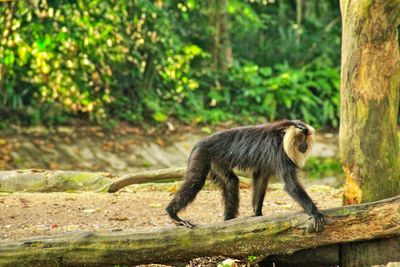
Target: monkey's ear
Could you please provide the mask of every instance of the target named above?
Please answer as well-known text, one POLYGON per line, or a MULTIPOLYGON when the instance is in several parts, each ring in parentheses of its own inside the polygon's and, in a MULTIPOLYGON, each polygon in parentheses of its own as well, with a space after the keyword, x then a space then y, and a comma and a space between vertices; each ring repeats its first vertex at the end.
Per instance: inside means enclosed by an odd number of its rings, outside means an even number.
POLYGON ((280 126, 282 127, 278 127, 277 130, 279 134, 279 136, 283 137, 286 133, 289 127, 287 126, 280 126))
POLYGON ((309 134, 312 135, 316 134, 316 131, 312 126, 308 125, 309 134))
POLYGON ((286 131, 288 127, 286 126, 282 126, 277 129, 279 132, 284 132, 282 133, 286 132, 286 131))

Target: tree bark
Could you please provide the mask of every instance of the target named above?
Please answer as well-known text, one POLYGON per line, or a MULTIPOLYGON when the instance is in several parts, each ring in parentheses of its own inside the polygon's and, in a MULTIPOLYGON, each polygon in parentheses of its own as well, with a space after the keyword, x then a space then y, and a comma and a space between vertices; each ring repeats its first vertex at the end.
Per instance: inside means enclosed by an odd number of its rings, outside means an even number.
MULTIPOLYGON (((64 266, 100 266, 131 265, 151 263, 158 263, 180 265, 195 257, 222 255, 233 258, 246 259, 250 256, 255 256, 258 261, 270 255, 288 254, 309 248, 324 246, 334 244, 385 238, 398 238, 400 234, 400 228, 398 223, 400 219, 400 196, 386 200, 372 203, 323 210, 329 220, 323 233, 310 233, 306 230, 309 226, 310 221, 308 216, 303 213, 294 213, 287 215, 270 218, 262 216, 258 217, 240 218, 225 222, 199 226, 193 229, 182 227, 159 228, 155 230, 120 233, 99 234, 84 232, 55 237, 44 237, 34 238, 18 241, 0 241, 0 266, 29 266, 33 265, 64 266)), ((343 256, 344 250, 338 251, 338 259, 343 256)))
POLYGON ((340 145, 340 156, 346 177, 344 200, 345 204, 352 204, 377 200, 396 195, 400 192, 399 143, 398 145, 397 124, 398 106, 399 98, 398 94, 400 81, 398 34, 397 28, 399 23, 400 1, 396 0, 341 0, 342 26, 341 100, 340 145))

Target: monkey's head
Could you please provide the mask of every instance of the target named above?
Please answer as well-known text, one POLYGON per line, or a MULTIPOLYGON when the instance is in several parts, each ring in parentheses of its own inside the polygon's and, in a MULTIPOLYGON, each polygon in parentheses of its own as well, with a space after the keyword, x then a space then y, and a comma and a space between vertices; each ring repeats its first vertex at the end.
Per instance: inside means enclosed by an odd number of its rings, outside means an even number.
POLYGON ((302 167, 308 158, 310 154, 312 146, 314 143, 315 129, 312 127, 298 120, 293 120, 295 121, 291 121, 290 125, 285 128, 285 133, 283 139, 283 144, 284 150, 287 155, 298 167, 302 167))

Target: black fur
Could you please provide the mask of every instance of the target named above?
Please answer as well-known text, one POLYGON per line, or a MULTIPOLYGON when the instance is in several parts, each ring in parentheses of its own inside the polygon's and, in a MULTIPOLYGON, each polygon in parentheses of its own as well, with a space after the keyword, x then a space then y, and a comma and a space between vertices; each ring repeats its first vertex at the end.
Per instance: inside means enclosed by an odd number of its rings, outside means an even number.
MULTIPOLYGON (((225 221, 234 218, 238 215, 239 199, 239 180, 232 170, 235 166, 243 170, 249 169, 253 170, 253 209, 256 216, 262 215, 262 207, 268 181, 271 176, 276 174, 282 178, 285 184, 285 189, 291 197, 295 199, 314 220, 315 231, 321 231, 323 227, 323 216, 301 185, 297 179, 296 172, 298 168, 294 162, 288 157, 283 148, 283 139, 286 127, 293 126, 302 129, 305 134, 309 134, 307 126, 299 121, 285 121, 257 126, 240 127, 218 133, 198 142, 191 152, 184 182, 166 209, 167 213, 176 224, 191 227, 195 226, 188 221, 184 221, 177 216, 178 212, 192 202, 205 183, 207 175, 221 187, 225 203, 225 221)), ((297 149, 303 152, 309 148, 303 141, 297 149)))

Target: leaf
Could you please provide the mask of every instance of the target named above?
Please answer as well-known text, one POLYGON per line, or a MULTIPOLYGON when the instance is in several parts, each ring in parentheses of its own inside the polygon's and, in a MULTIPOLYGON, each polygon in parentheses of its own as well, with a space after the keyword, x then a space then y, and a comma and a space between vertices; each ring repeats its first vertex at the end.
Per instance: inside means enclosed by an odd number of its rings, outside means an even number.
POLYGON ((201 131, 206 133, 209 134, 213 133, 211 132, 213 131, 209 128, 207 127, 203 127, 202 126, 201 131))
POLYGON ((126 217, 117 217, 115 218, 109 218, 109 220, 122 221, 126 221, 129 219, 126 217))
POLYGON ((149 206, 155 208, 159 208, 163 206, 163 204, 161 203, 150 203, 149 206))
POLYGON ((57 163, 51 162, 49 164, 49 168, 52 169, 59 169, 59 165, 57 163))
POLYGON ((156 141, 158 145, 163 146, 164 146, 164 142, 161 138, 157 138, 156 141))
POLYGON ((48 143, 47 146, 48 148, 52 149, 56 146, 52 143, 48 143))
POLYGON ((289 98, 285 98, 283 99, 285 104, 285 105, 287 108, 291 108, 292 104, 292 100, 289 98))
POLYGON ((65 226, 64 225, 63 230, 70 231, 74 231, 79 227, 76 225, 67 225, 69 226, 65 226))
POLYGON ((270 67, 261 67, 259 70, 260 73, 265 76, 270 76, 272 73, 272 68, 270 67))
POLYGON ((218 264, 218 266, 229 267, 237 267, 240 266, 236 263, 241 261, 234 259, 227 258, 229 259, 227 259, 222 262, 218 264))
POLYGON ((175 186, 171 188, 166 191, 170 193, 175 193, 177 191, 177 187, 175 186))
POLYGON ((142 164, 144 167, 148 167, 151 166, 151 163, 147 160, 143 158, 142 160, 142 164))
POLYGON ((167 116, 165 114, 160 112, 157 112, 153 114, 154 121, 155 120, 159 122, 162 122, 166 120, 167 118, 167 116))
POLYGON ((77 190, 69 189, 64 191, 67 193, 81 193, 81 191, 77 190))
POLYGON ((82 210, 82 212, 89 213, 95 213, 100 211, 100 208, 96 208, 92 209, 86 209, 82 210))
POLYGON ((343 198, 343 195, 344 191, 340 191, 335 194, 333 194, 333 197, 336 198, 343 198))

